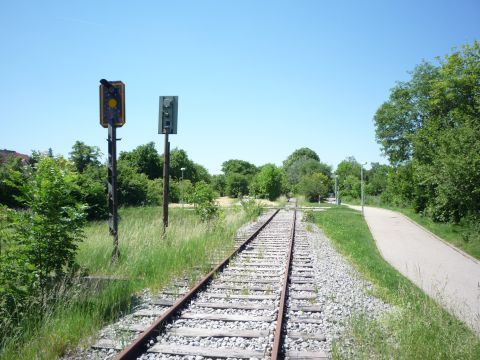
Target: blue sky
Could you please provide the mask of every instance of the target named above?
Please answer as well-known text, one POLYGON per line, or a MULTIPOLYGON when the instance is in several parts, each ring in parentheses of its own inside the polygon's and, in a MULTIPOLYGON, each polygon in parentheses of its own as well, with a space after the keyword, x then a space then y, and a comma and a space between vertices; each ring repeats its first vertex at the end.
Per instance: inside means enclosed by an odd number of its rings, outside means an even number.
POLYGON ((203 165, 212 173, 219 173, 222 162, 231 159, 243 159, 258 165, 273 163, 278 165, 297 148, 308 147, 317 152, 322 161, 334 166, 350 155, 363 162, 386 162, 375 139, 373 116, 396 82, 408 79, 408 73, 424 59, 431 61, 457 47, 480 39, 480 0, 440 1, 249 1, 182 1, 2 1, 0 5, 0 147, 29 154, 31 150, 47 150, 50 146, 56 154, 67 155, 76 139, 99 147, 107 153, 106 130, 100 127, 98 89, 99 79, 122 80, 126 85, 126 125, 118 131, 120 152, 154 140, 159 153, 163 152, 163 136, 157 134, 158 120, 158 95, 179 95, 178 135, 171 135, 171 146, 185 149, 192 160, 203 165))

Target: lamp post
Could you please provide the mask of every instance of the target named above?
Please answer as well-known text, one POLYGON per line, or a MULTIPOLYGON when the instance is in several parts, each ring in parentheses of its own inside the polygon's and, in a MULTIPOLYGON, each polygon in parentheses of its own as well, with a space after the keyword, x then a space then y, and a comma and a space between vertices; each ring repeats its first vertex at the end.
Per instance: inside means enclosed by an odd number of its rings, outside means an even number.
POLYGON ((339 205, 338 192, 338 175, 335 174, 335 201, 336 205, 339 205))
POLYGON ((367 164, 367 162, 361 164, 361 201, 362 215, 364 215, 364 188, 363 171, 363 166, 367 164))
POLYGON ((184 207, 184 186, 183 182, 184 178, 184 172, 186 169, 187 168, 183 167, 180 169, 182 174, 181 183, 181 196, 182 210, 184 207))

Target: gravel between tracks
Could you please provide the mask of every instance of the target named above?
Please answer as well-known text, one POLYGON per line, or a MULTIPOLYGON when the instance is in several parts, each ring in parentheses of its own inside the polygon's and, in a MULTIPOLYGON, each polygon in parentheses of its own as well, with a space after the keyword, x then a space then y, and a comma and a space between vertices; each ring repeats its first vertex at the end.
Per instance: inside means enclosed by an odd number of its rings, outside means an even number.
MULTIPOLYGON (((307 351, 323 350, 327 355, 331 354, 333 340, 341 335, 346 323, 352 314, 363 313, 375 318, 390 310, 390 306, 368 294, 373 286, 362 279, 354 269, 336 250, 320 229, 313 225, 308 226, 297 219, 297 232, 311 244, 316 297, 315 304, 322 306, 322 312, 307 314, 311 318, 320 319, 320 324, 292 323, 287 324, 287 330, 326 335, 324 341, 312 340, 291 339, 287 337, 285 344, 286 349, 290 350, 307 351)), ((261 338, 187 338, 179 336, 166 335, 164 341, 185 345, 199 345, 213 347, 233 347, 263 351, 271 346, 261 338)), ((238 322, 214 322, 207 320, 185 320, 180 321, 181 326, 193 325, 204 328, 214 328, 219 325, 224 328, 237 329, 273 330, 273 326, 266 323, 238 322)), ((79 349, 77 353, 71 354, 63 359, 112 359, 117 351, 101 349, 79 349)), ((126 334, 116 331, 120 324, 126 324, 131 325, 135 320, 133 315, 127 315, 116 323, 108 326, 101 331, 99 336, 118 340, 117 333, 125 339, 126 334)), ((245 314, 260 316, 270 316, 276 313, 266 309, 249 311, 241 310, 218 310, 199 308, 204 313, 245 314)), ((179 359, 184 358, 205 359, 201 357, 186 357, 157 354, 145 354, 142 359, 179 359)), ((152 295, 146 290, 142 297, 145 301, 134 310, 151 308, 152 295)), ((254 226, 250 224, 242 229, 239 233, 251 233, 254 226)), ((310 305, 309 301, 291 299, 291 303, 310 305)), ((296 285, 296 294, 302 294, 302 285, 296 285)), ((300 312, 291 311, 289 315, 300 316, 305 315, 300 312)), ((203 294, 199 300, 208 300, 208 295, 203 294)), ((215 293, 216 289, 210 289, 210 293, 215 293)), ((271 333, 268 339, 274 338, 271 333)))
MULTIPOLYGON (((390 305, 369 294, 373 288, 372 284, 362 278, 353 267, 334 247, 330 240, 324 235, 323 231, 313 224, 308 224, 308 231, 305 223, 297 222, 297 233, 306 235, 308 241, 312 246, 314 271, 317 295, 316 303, 322 307, 322 313, 309 313, 310 317, 322 320, 321 324, 313 324, 291 323, 287 324, 287 331, 300 331, 310 333, 320 333, 325 335, 326 340, 322 342, 314 340, 287 339, 285 346, 289 349, 310 351, 320 348, 330 355, 332 350, 332 342, 341 335, 347 322, 352 315, 361 313, 371 317, 377 317, 392 309, 390 305)), ((302 316, 302 312, 291 312, 291 315, 302 316)), ((308 304, 308 301, 293 301, 297 304, 301 303, 308 304)))

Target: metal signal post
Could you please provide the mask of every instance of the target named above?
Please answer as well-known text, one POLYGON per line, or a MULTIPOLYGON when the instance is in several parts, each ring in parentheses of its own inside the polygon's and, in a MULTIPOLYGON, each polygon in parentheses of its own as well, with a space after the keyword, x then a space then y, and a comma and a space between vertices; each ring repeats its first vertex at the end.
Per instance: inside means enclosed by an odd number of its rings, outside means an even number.
POLYGON ((163 218, 164 234, 168 225, 168 216, 169 194, 169 177, 170 155, 170 151, 169 134, 176 134, 177 132, 178 96, 160 96, 159 103, 159 115, 158 134, 165 134, 164 157, 163 180, 163 218))
POLYGON ((121 81, 112 82, 102 79, 100 82, 100 124, 104 127, 108 128, 108 199, 109 211, 109 229, 110 233, 113 237, 113 242, 112 261, 117 261, 120 256, 118 241, 118 219, 117 176, 116 142, 121 139, 116 138, 116 128, 122 126, 125 122, 125 86, 121 81))

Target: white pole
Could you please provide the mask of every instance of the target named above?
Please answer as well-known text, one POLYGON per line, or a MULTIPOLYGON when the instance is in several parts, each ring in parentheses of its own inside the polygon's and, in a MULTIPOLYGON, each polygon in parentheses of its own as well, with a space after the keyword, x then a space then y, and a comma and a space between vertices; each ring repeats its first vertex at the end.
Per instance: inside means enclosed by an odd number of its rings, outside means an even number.
POLYGON ((335 175, 335 199, 336 205, 339 205, 338 192, 338 175, 335 175))
POLYGON ((184 170, 187 169, 182 167, 181 170, 182 175, 181 188, 181 198, 182 210, 184 207, 184 182, 183 184, 184 176, 184 170))
POLYGON ((364 215, 364 188, 363 171, 363 166, 367 164, 367 162, 361 164, 361 201, 362 215, 364 215))

